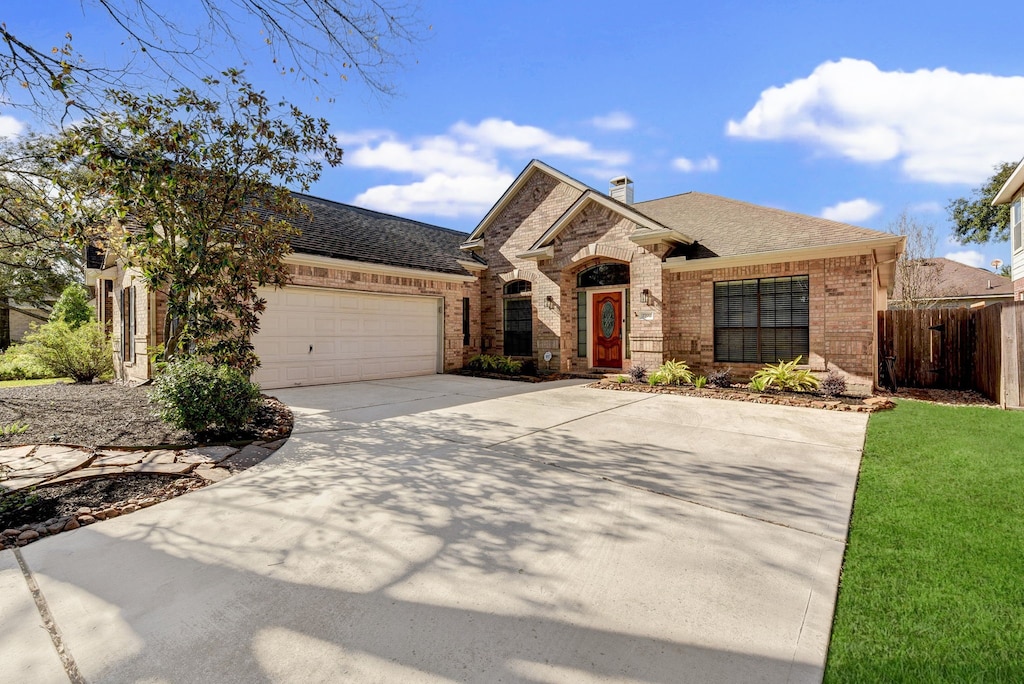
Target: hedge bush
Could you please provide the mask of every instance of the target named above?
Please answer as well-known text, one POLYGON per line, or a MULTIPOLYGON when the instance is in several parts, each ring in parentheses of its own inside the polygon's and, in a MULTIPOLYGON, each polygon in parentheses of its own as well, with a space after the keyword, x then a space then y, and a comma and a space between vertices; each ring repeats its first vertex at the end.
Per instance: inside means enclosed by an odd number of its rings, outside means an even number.
POLYGON ((260 404, 260 388, 237 369, 224 365, 216 366, 195 358, 185 358, 168 363, 163 373, 156 378, 149 398, 158 407, 158 415, 173 426, 195 433, 205 432, 214 427, 230 432, 239 430, 254 417, 260 404))
POLYGON ((77 382, 87 382, 113 374, 114 370, 111 343, 100 325, 94 322, 74 328, 62 319, 43 324, 24 337, 29 352, 51 373, 45 377, 71 377, 77 382))
POLYGON ((56 377, 32 352, 29 345, 20 344, 9 347, 7 351, 0 354, 0 381, 19 380, 29 380, 56 377))

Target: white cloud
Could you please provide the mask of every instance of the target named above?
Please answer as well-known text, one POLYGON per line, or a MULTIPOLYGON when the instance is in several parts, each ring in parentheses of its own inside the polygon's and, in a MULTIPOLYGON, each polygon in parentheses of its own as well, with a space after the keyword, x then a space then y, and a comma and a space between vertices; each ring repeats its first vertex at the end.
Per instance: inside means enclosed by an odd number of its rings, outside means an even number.
POLYGON ((457 122, 445 134, 404 140, 392 132, 376 130, 336 134, 340 141, 349 140, 356 147, 346 151, 345 161, 348 166, 383 170, 413 176, 411 182, 386 184, 370 188, 356 197, 355 204, 397 214, 427 214, 449 217, 480 215, 490 207, 515 178, 506 163, 518 168, 530 157, 560 157, 594 163, 599 167, 622 167, 632 160, 628 152, 596 149, 591 143, 576 138, 559 136, 541 128, 490 117, 475 124, 457 122))
POLYGON ((14 117, 9 115, 0 115, 0 138, 9 137, 18 137, 25 129, 25 124, 14 117))
POLYGON ((883 209, 881 205, 863 198, 858 198, 838 203, 822 210, 821 217, 830 220, 842 222, 856 223, 866 221, 879 213, 883 209))
POLYGON ((712 155, 708 155, 703 159, 695 161, 684 157, 678 157, 672 161, 672 166, 677 170, 688 173, 697 172, 714 172, 718 170, 720 166, 718 159, 712 155))
POLYGON ((614 131, 632 130, 636 124, 635 119, 628 113, 621 111, 612 111, 605 115, 594 116, 589 122, 595 127, 603 130, 614 131))
POLYGON ((904 172, 911 179, 929 182, 977 183, 991 176, 993 165, 1003 160, 1019 158, 1024 131, 1024 117, 1020 117, 1020 103, 1024 101, 1024 76, 1005 77, 988 74, 961 73, 942 68, 910 72, 882 71, 867 60, 843 59, 819 65, 809 76, 763 91, 758 101, 741 121, 728 121, 727 132, 730 136, 763 140, 793 140, 809 143, 824 151, 860 162, 899 161, 904 172))
POLYGON ((961 250, 963 251, 949 252, 943 256, 948 259, 979 268, 984 266, 986 262, 985 256, 980 252, 976 250, 961 250))
POLYGON ((913 204, 908 207, 908 212, 912 214, 931 213, 940 213, 944 211, 943 205, 935 201, 927 201, 913 204))

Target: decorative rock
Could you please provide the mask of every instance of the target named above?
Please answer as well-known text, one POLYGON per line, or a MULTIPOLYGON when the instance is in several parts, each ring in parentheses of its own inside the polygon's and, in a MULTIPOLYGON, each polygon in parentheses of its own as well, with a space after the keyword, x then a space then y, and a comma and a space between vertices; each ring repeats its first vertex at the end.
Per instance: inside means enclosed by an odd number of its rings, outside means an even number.
POLYGON ((117 517, 122 514, 120 510, 112 507, 113 508, 107 508, 102 511, 105 519, 109 519, 117 517))
POLYGON ((16 537, 22 532, 17 529, 9 529, 4 530, 1 534, 5 537, 16 537))
POLYGON ((96 518, 91 515, 79 515, 77 518, 79 524, 84 525, 90 524, 96 522, 96 518))
POLYGON ((155 497, 147 497, 138 501, 139 507, 143 508, 151 506, 159 502, 155 497))
POLYGON ((64 523, 56 523, 48 526, 46 531, 50 534, 56 534, 64 529, 64 523))
POLYGON ((121 508, 121 514, 129 514, 134 512, 140 510, 139 506, 133 504, 129 504, 121 508))
POLYGON ((20 542, 23 541, 31 541, 40 537, 39 531, 32 529, 21 532, 16 539, 20 542))
POLYGON ((92 513, 93 517, 99 520, 103 520, 107 518, 106 514, 104 510, 97 510, 92 513))
POLYGON ((80 524, 76 518, 73 517, 67 521, 63 528, 64 531, 67 531, 79 528, 80 524))
POLYGON ((76 516, 91 515, 93 510, 89 507, 80 507, 76 512, 76 516))

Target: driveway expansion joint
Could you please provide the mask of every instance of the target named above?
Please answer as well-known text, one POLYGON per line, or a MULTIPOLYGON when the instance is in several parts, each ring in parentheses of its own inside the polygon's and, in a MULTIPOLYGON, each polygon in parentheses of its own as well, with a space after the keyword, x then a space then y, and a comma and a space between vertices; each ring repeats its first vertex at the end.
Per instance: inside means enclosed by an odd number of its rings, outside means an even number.
POLYGON ((86 680, 82 675, 72 654, 66 644, 40 588, 19 549, 14 549, 13 551, 41 619, 71 684, 85 684, 86 680))

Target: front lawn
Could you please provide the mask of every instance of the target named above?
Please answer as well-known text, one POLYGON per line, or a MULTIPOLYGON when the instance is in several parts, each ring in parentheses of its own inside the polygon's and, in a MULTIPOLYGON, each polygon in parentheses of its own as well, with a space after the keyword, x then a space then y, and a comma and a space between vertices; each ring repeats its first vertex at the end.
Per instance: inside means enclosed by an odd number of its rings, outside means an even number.
POLYGON ((5 388, 21 387, 45 385, 73 382, 70 378, 43 378, 45 379, 13 380, 0 381, 0 389, 5 388))
POLYGON ((895 411, 872 414, 870 418, 825 676, 825 682, 1024 682, 1024 458, 1024 413, 985 408, 944 406, 902 400, 895 411))

